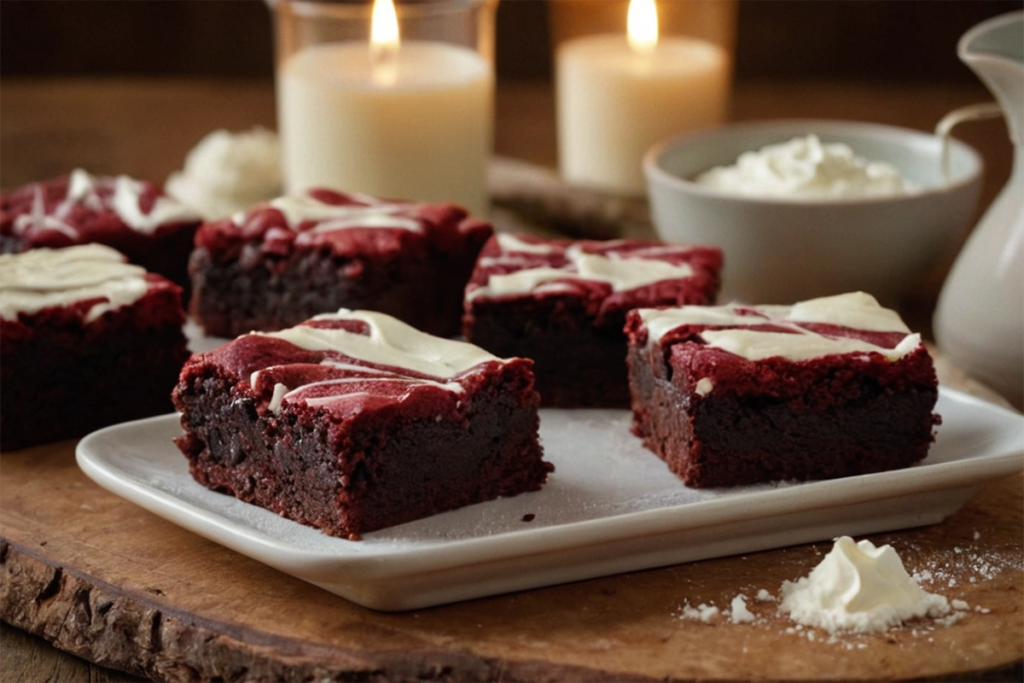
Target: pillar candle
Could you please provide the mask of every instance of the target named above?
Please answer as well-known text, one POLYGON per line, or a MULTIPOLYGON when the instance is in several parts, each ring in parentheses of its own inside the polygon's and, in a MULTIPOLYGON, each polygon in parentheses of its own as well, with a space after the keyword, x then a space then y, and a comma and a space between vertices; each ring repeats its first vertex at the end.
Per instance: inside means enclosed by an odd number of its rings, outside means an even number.
POLYGON ((722 48, 706 41, 683 37, 663 37, 649 50, 638 50, 629 44, 626 35, 598 35, 571 40, 559 47, 556 56, 557 114, 560 169, 565 181, 627 195, 641 195, 645 190, 642 156, 654 143, 678 133, 723 122, 727 113, 730 69, 728 56, 722 48))
POLYGON ((403 41, 382 73, 366 43, 352 42, 318 44, 293 54, 280 68, 278 76, 278 124, 281 131, 284 183, 290 194, 314 186, 404 200, 459 203, 477 215, 487 212, 485 177, 492 141, 493 77, 488 63, 476 52, 459 46, 429 41, 403 41))

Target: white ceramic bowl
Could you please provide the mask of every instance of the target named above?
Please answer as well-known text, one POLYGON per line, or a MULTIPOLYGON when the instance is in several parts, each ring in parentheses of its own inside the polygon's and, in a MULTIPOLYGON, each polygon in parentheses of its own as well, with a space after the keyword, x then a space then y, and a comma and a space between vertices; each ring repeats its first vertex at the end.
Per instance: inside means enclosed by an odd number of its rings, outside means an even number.
POLYGON ((974 149, 956 140, 950 140, 950 182, 943 181, 941 138, 914 130, 867 123, 812 120, 790 120, 730 125, 675 137, 655 145, 643 159, 654 226, 661 239, 672 242, 720 246, 724 253, 723 287, 718 300, 754 303, 787 303, 851 291, 868 291, 886 305, 896 306, 930 270, 952 255, 962 240, 975 214, 981 186, 982 160, 974 149), (889 164, 922 189, 918 193, 884 198, 825 200, 804 200, 739 196, 697 185, 692 179, 712 167, 733 165, 741 153, 814 133, 825 143, 838 142, 848 145, 860 157, 889 164))

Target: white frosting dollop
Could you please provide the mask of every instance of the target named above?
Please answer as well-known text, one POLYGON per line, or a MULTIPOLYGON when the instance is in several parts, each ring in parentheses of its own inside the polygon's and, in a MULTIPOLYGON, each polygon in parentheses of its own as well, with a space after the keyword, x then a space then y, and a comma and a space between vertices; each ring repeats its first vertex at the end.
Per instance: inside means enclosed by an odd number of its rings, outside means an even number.
POLYGON ((888 164, 871 161, 856 155, 849 146, 839 143, 824 143, 815 135, 809 135, 741 154, 733 166, 716 167, 701 174, 694 180, 697 184, 731 194, 756 197, 772 197, 810 200, 897 196, 916 192, 919 188, 903 178, 897 170, 888 164))
POLYGON ((649 343, 657 343, 668 332, 683 325, 719 326, 726 329, 709 329, 700 333, 707 346, 719 348, 752 361, 777 356, 796 362, 828 355, 855 353, 879 353, 892 362, 918 349, 922 342, 919 334, 912 334, 898 314, 879 305, 873 297, 862 291, 810 300, 790 306, 687 306, 659 309, 639 309, 639 314, 647 328, 649 343), (897 346, 891 349, 854 338, 822 335, 795 323, 811 323, 828 324, 874 332, 898 332, 906 335, 897 346), (746 328, 768 324, 783 327, 794 333, 752 330, 746 328))
POLYGON ((274 132, 256 126, 249 131, 234 133, 221 129, 209 133, 187 154, 183 169, 171 175, 165 185, 166 192, 197 210, 208 220, 226 217, 260 202, 268 201, 281 193, 280 153, 278 137, 274 132))
POLYGON ((807 577, 783 584, 780 611, 788 614, 795 622, 829 631, 879 632, 916 618, 945 616, 952 610, 945 597, 927 593, 911 578, 894 549, 888 545, 876 547, 867 539, 856 543, 850 537, 839 537, 835 542, 832 550, 807 577))
POLYGON ((88 244, 60 249, 38 248, 23 253, 0 255, 0 319, 17 320, 20 313, 30 315, 46 308, 67 306, 80 301, 95 300, 85 315, 85 322, 92 322, 107 312, 133 303, 146 294, 149 285, 144 276, 146 271, 141 267, 127 263, 124 256, 112 248, 97 244, 88 244))

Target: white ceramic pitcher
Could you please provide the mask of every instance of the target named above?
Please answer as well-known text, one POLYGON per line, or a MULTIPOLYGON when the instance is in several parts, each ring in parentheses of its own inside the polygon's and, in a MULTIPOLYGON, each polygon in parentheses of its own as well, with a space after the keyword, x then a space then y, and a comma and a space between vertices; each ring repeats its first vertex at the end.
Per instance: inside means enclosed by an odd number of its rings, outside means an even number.
POLYGON ((1014 12, 985 21, 965 33, 958 45, 958 57, 976 73, 992 92, 1001 106, 1015 150, 1011 178, 976 227, 956 260, 940 294, 934 318, 934 330, 940 349, 957 365, 1004 396, 1019 409, 1024 405, 1024 144, 1024 12, 1014 12))

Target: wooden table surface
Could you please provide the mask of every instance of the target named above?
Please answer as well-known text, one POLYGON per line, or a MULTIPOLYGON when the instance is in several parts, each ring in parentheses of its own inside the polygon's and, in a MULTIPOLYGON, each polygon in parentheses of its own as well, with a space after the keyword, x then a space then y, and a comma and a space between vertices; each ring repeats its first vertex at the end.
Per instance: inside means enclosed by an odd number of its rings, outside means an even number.
MULTIPOLYGON (((380 615, 354 606, 189 535, 95 488, 96 502, 132 518, 125 522, 155 529, 228 566, 236 561, 247 568, 246 586, 283 585, 301 602, 335 601, 339 622, 352 631, 335 635, 357 651, 376 636, 389 646, 392 665, 406 649, 420 653, 405 661, 437 659, 433 679, 453 675, 514 679, 621 678, 779 678, 980 677, 1020 680, 1024 649, 1022 477, 1013 477, 990 485, 959 513, 939 526, 872 537, 907 550, 907 562, 956 562, 964 550, 1001 557, 1006 571, 980 576, 965 565, 949 580, 965 582, 960 593, 972 604, 988 606, 990 613, 972 613, 956 626, 923 634, 913 630, 866 640, 864 647, 809 642, 806 638, 750 631, 716 653, 700 649, 730 637, 723 627, 681 622, 674 614, 685 596, 726 606, 739 587, 774 584, 807 573, 827 547, 820 544, 615 577, 403 615, 380 615), (777 656, 781 642, 793 664, 765 669, 756 665, 777 656), (704 663, 684 664, 686 652, 704 663), (834 660, 846 668, 828 668, 834 660)), ((0 184, 4 189, 64 173, 76 165, 95 172, 124 173, 162 182, 203 134, 220 127, 238 131, 254 125, 275 126, 271 83, 106 80, 6 81, 0 84, 0 184)), ((950 109, 989 98, 982 86, 904 85, 817 83, 741 83, 734 94, 734 120, 795 117, 859 119, 928 130, 950 109)), ((537 83, 507 83, 498 87, 495 149, 498 154, 550 167, 556 162, 553 100, 549 86, 537 83)), ((4 624, 0 637, 0 681, 138 680, 61 652, 38 638, 4 624)), ((981 150, 989 164, 983 200, 988 203, 1007 178, 1012 157, 1003 126, 991 122, 974 124, 958 135, 981 150)), ((31 527, 36 548, 0 546, 6 579, 0 593, 12 589, 11 571, 24 578, 53 569, 43 528, 31 527)), ((69 445, 45 451, 54 491, 92 486, 68 461, 69 445)), ((0 537, 11 527, 28 534, 21 518, 15 524, 11 504, 24 491, 0 477, 0 537)), ((90 654, 51 625, 46 638, 69 650, 90 654)), ((163 663, 149 674, 187 679, 189 674, 163 663)), ((139 576, 160 573, 159 561, 140 557, 139 576)), ((971 390, 984 392, 948 367, 947 381, 971 390)), ((131 552, 109 539, 110 546, 95 549, 99 556, 131 552)), ((353 664, 352 669, 369 680, 395 674, 396 670, 374 673, 353 664)), ((248 633, 219 634, 211 621, 209 638, 247 639, 248 633)), ((23 459, 5 459, 8 472, 23 472, 23 459)), ((295 642, 257 643, 253 647, 296 647, 295 642)), ((924 310, 936 289, 924 287, 924 310)), ((299 671, 305 653, 291 651, 299 671)), ((207 607, 204 618, 216 620, 217 609, 207 607)))

